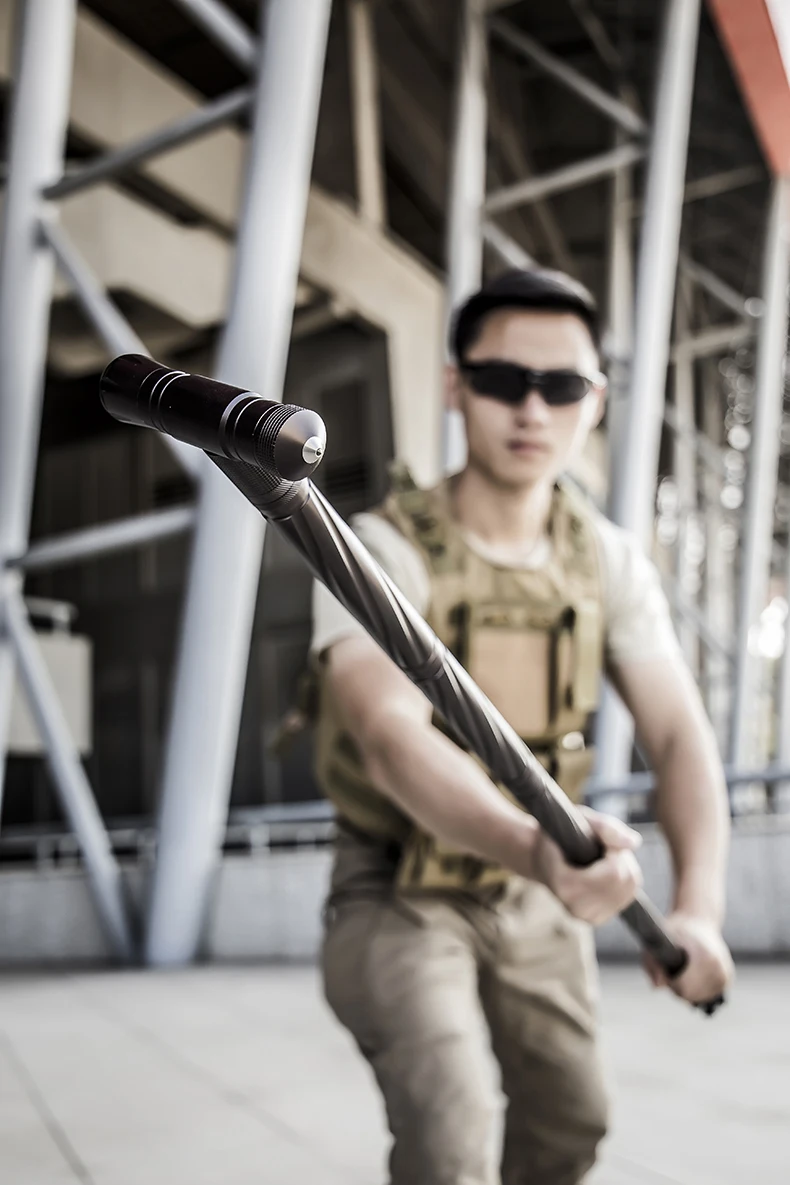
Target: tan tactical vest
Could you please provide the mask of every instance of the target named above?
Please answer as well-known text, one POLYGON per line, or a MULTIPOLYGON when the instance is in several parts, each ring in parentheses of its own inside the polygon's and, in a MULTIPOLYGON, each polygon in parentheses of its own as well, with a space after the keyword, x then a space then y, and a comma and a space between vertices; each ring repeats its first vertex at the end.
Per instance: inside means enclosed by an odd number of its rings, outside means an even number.
MULTIPOLYGON (((430 603, 424 617, 570 797, 577 800, 593 761, 589 740, 590 716, 597 708, 603 649, 602 599, 598 555, 591 512, 581 495, 563 485, 556 486, 550 520, 551 558, 546 566, 535 571, 500 567, 485 560, 468 546, 451 516, 447 481, 430 490, 420 490, 408 478, 401 477, 399 485, 377 512, 399 529, 421 552, 431 577, 430 603)), ((316 772, 320 784, 344 821, 365 834, 396 843, 402 850, 397 881, 401 889, 452 888, 470 890, 506 879, 506 871, 453 850, 424 834, 367 780, 354 740, 338 726, 322 678, 316 737, 316 772)))

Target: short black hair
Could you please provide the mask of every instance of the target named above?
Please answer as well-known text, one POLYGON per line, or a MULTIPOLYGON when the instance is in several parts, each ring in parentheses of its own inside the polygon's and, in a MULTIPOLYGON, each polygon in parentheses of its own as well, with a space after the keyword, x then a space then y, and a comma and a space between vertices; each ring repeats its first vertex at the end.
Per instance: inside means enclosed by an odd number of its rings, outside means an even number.
POLYGON ((485 318, 496 310, 506 308, 546 311, 569 312, 579 317, 588 328, 596 349, 600 351, 600 327, 596 303, 590 292, 580 284, 562 272, 539 268, 527 270, 511 270, 501 274, 485 284, 455 311, 451 324, 449 342, 452 357, 458 364, 463 361, 467 351, 478 338, 485 318))

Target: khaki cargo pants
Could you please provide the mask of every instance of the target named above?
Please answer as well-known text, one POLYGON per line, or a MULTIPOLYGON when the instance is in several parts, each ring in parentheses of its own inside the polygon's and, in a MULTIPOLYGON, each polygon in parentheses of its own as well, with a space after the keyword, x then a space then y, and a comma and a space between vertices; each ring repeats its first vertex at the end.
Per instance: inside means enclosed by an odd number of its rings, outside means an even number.
POLYGON ((596 1147, 606 1131, 607 1100, 595 1038, 596 971, 591 931, 571 918, 546 888, 517 878, 484 901, 461 893, 399 896, 392 892, 393 862, 381 848, 341 833, 337 845, 323 953, 324 986, 328 1002, 371 1065, 383 1095, 393 1142, 390 1158, 391 1185, 565 1185, 579 1183, 594 1162, 596 1147), (501 1119, 490 1050, 499 1062, 506 1107, 502 1156, 498 1147, 501 1119))

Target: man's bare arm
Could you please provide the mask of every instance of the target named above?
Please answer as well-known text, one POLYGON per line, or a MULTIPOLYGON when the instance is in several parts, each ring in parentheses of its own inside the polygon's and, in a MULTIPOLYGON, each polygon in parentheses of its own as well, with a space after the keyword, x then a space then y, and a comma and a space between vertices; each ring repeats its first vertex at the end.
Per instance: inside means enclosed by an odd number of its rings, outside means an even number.
POLYGON ((631 851, 640 842, 637 834, 620 823, 590 811, 589 820, 607 848, 607 856, 588 870, 573 869, 565 863, 558 849, 531 818, 500 794, 480 766, 432 725, 430 704, 370 639, 355 636, 342 639, 331 647, 328 655, 330 691, 344 727, 356 741, 372 783, 427 832, 460 849, 501 864, 522 875, 545 882, 575 915, 597 924, 621 909, 632 900, 642 879, 631 851))
POLYGON ((721 935, 725 901, 725 878, 730 826, 725 782, 715 739, 691 675, 679 656, 622 664, 611 674, 631 712, 657 778, 656 811, 671 850, 675 874, 674 907, 666 922, 668 931, 690 956, 686 972, 671 981, 649 955, 644 962, 655 985, 669 986, 679 995, 692 1002, 704 1002, 722 994, 733 973, 732 960, 721 935))
POLYGON ((675 872, 675 909, 703 917, 720 926, 724 911, 725 875, 730 826, 726 787, 715 738, 690 671, 678 657, 619 664, 611 675, 631 713, 657 779, 656 816, 667 837, 675 872))

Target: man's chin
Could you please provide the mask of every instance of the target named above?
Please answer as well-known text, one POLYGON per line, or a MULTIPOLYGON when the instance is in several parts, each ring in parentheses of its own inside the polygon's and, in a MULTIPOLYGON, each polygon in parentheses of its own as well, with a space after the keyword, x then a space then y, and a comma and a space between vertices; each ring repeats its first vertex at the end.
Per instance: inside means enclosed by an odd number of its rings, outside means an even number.
POLYGON ((555 476, 555 468, 552 455, 546 452, 529 454, 510 454, 499 468, 498 478, 503 485, 507 485, 513 488, 527 488, 546 481, 553 481, 555 476))

